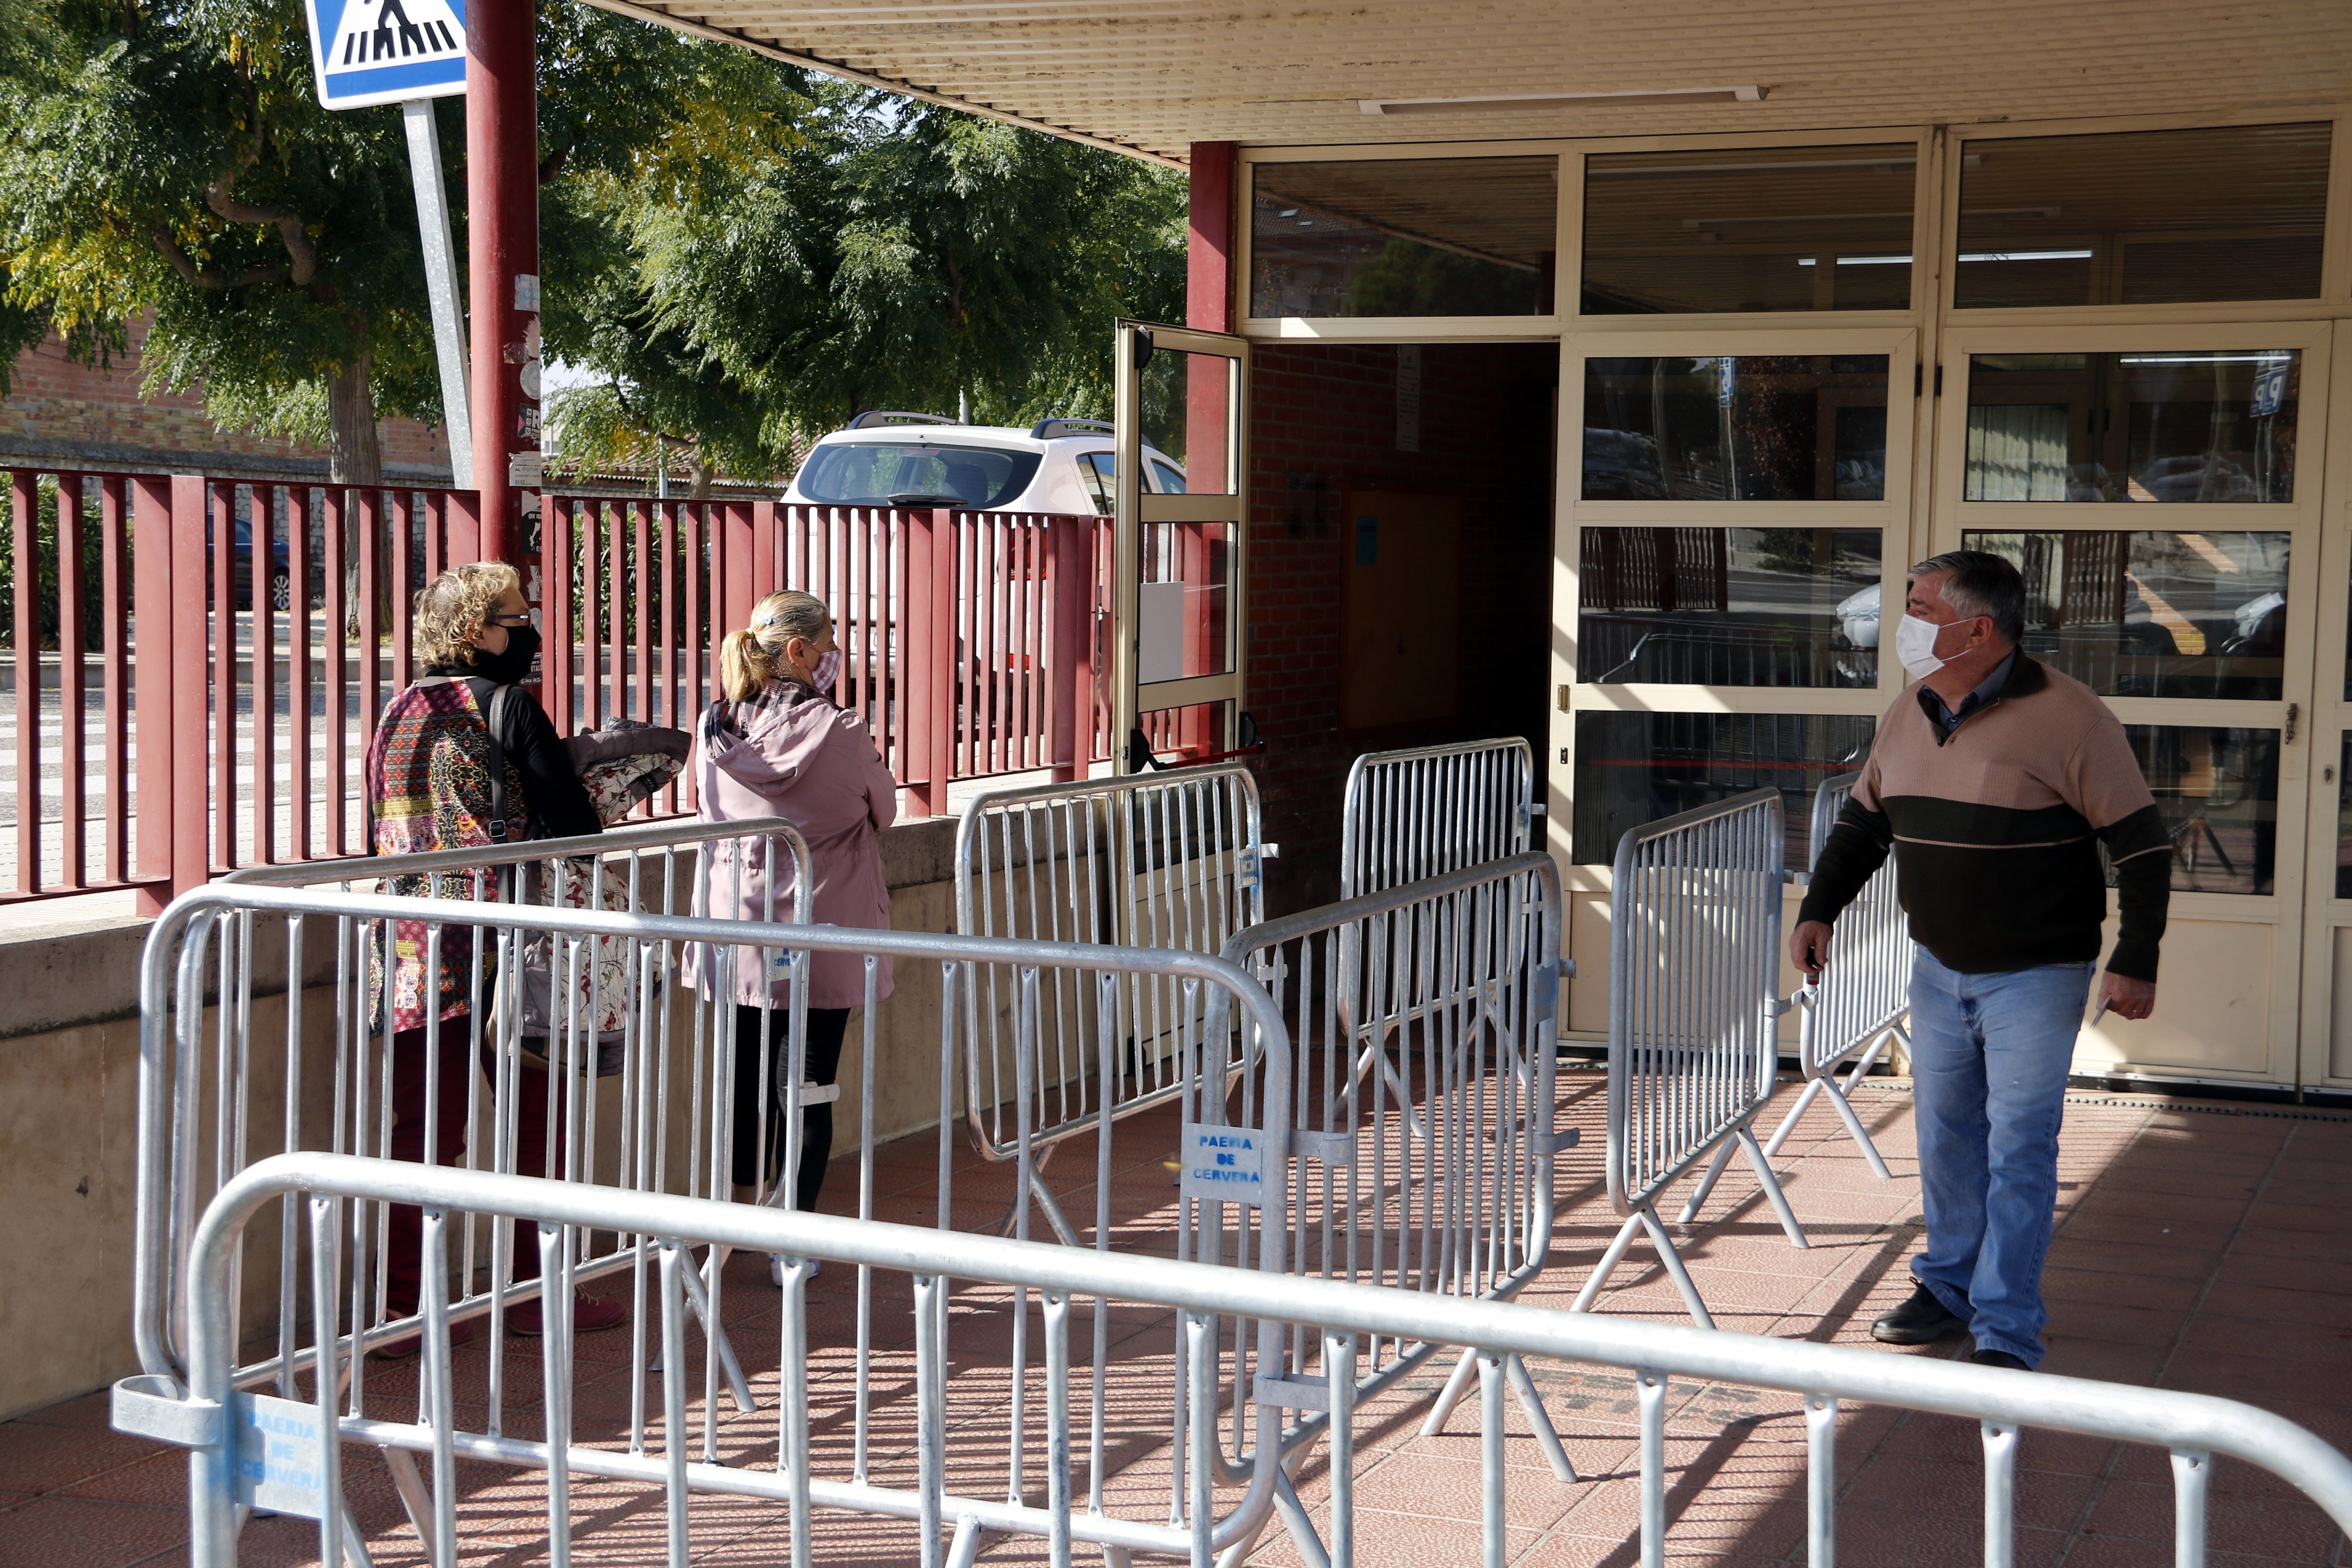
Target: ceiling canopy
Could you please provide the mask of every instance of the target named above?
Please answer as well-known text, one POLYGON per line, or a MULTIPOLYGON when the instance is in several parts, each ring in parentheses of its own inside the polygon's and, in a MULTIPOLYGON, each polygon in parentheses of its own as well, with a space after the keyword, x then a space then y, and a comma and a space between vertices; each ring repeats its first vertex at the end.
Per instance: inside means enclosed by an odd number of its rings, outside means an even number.
POLYGON ((2352 99, 2352 5, 2338 0, 1900 0, 1876 5, 1726 5, 1719 0, 1360 0, 1353 4, 1201 4, 1194 0, 591 0, 608 8, 731 41, 824 71, 1168 163, 1183 163, 1194 141, 1281 144, 1416 143, 1599 135, 1687 134, 2158 113, 2188 117, 2336 104, 2352 99))

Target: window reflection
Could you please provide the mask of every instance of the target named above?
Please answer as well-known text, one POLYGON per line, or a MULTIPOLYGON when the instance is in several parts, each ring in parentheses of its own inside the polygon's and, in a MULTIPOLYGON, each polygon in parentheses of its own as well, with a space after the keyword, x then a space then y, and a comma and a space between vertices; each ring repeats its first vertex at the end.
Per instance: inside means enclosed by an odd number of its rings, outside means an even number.
POLYGON ((1254 166, 1250 313, 1255 318, 1546 314, 1551 310, 1552 268, 1557 247, 1558 159, 1548 157, 1390 160, 1260 163, 1254 166))
POLYGON ((1881 534, 1875 529, 1586 528, 1581 538, 1577 655, 1580 680, 1595 683, 1672 683, 1758 687, 1867 688, 1876 684, 1881 534))
POLYGON ((1630 828, 1760 787, 1776 787, 1782 793, 1788 868, 1807 867, 1812 795, 1822 779, 1858 767, 1867 754, 1875 721, 1864 716, 1587 712, 1576 716, 1572 858, 1578 864, 1607 864, 1612 861, 1618 839, 1630 828))
POLYGON ((2172 890, 2265 896, 2274 891, 2280 735, 2273 730, 2140 725, 2125 725, 2126 738, 2140 764, 2172 840, 2172 890))
POLYGON ((2320 293, 2322 238, 2332 125, 2318 122, 2016 139, 1969 139, 1963 145, 1955 297, 1958 307, 2043 306, 2309 298, 2320 293))
POLYGON ((1964 499, 1972 501, 2095 501, 2283 503, 2293 500, 2301 362, 2299 350, 2153 351, 2137 353, 1979 354, 1970 357, 1964 499))
POLYGON ((2286 531, 1971 531, 1963 535, 1964 546, 2001 555, 2019 567, 2027 586, 2026 651, 2106 696, 2276 700, 2283 695, 2290 536, 2286 531))
POLYGON ((1586 360, 1582 497, 1586 500, 1874 500, 1885 499, 1888 360, 1885 355, 1811 355, 1597 358, 1586 360))
POLYGON ((1911 143, 1596 154, 1586 160, 1582 308, 1587 314, 1906 309, 1909 306, 1916 150, 1911 143))

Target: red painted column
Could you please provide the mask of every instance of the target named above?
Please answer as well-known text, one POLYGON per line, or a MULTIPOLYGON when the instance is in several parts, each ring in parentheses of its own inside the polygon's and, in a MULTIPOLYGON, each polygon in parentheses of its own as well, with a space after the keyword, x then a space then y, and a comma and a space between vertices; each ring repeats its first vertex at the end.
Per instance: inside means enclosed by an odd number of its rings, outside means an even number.
MULTIPOLYGON (((1192 142, 1190 153, 1187 326, 1230 333, 1237 318, 1234 259, 1235 253, 1237 148, 1234 142, 1192 142)), ((1188 381, 1188 473, 1200 476, 1196 489, 1222 487, 1228 460, 1229 391, 1222 381, 1210 382, 1197 374, 1188 381)), ((1205 525, 1183 525, 1177 532, 1179 568, 1182 579, 1198 589, 1210 584, 1214 558, 1232 559, 1222 540, 1211 541, 1205 525)), ((1220 609, 1207 594, 1195 594, 1186 626, 1187 671, 1203 669, 1205 655, 1222 632, 1220 609)), ((1177 741, 1188 750, 1217 750, 1227 742, 1202 725, 1200 713, 1188 710, 1179 726, 1177 741)), ((1203 368, 1221 363, 1202 358, 1194 365, 1203 368)))
POLYGON ((539 486, 540 391, 538 149, 535 94, 535 8, 533 0, 476 0, 467 8, 467 118, 471 395, 481 558, 520 563, 525 507, 536 511, 539 486))
POLYGON ((1190 153, 1190 220, 1189 224, 1187 325, 1203 331, 1231 331, 1234 319, 1233 267, 1235 215, 1236 143, 1226 142, 1192 142, 1190 153))

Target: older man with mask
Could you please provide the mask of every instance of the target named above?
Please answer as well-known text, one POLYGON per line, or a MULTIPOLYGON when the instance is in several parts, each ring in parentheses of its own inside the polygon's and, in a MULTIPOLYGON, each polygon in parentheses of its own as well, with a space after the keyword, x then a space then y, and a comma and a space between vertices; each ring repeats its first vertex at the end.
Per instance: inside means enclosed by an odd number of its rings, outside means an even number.
POLYGON ((2116 872, 2120 925, 2100 991, 2105 1008, 2129 1020, 2150 1015, 2168 900, 2170 841, 2119 722, 2093 690, 2022 653, 2023 581, 2003 558, 1958 550, 1916 565, 1894 648, 1914 681, 1885 716, 1853 793, 1819 858, 1790 944, 1793 963, 1811 977, 1835 960, 1832 923, 1893 850, 1916 953, 1911 985, 1912 1058, 1927 1246, 1912 1262, 1915 1292, 1872 1325, 1881 1342, 1920 1345, 1971 1331, 1978 1363, 2029 1371, 2042 1359, 2041 1276, 2052 1231, 2063 1090, 2099 951, 2106 899, 2101 849, 2116 872))

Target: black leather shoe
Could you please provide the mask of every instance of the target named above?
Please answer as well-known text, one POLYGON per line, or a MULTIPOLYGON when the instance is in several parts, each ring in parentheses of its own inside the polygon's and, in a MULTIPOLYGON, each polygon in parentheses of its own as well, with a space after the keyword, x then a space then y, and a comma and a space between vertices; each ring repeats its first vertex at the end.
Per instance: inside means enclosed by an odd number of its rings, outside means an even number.
POLYGON ((1995 1349, 1978 1348, 1971 1352, 1969 1360, 1974 1364, 2021 1371, 2032 1371, 2021 1359, 2009 1352, 1995 1349))
POLYGON ((1948 1310, 1937 1297, 1923 1285, 1917 1285, 1909 1300, 1873 1321, 1871 1331, 1874 1338, 1883 1342, 1902 1345, 1930 1344, 1968 1331, 1968 1322, 1948 1310))

